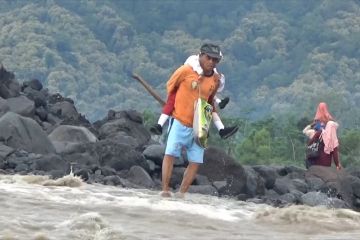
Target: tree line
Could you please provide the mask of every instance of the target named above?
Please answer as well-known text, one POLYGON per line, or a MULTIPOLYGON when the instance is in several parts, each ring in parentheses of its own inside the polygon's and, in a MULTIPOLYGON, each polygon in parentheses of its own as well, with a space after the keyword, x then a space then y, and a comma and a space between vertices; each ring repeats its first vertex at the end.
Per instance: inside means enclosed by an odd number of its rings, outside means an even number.
MULTIPOLYGON (((296 124, 302 118, 311 118, 317 104, 322 101, 327 102, 340 127, 342 141, 357 139, 360 111, 358 107, 360 103, 360 49, 357 44, 360 40, 360 3, 354 0, 343 1, 339 0, 299 1, 275 0, 209 1, 195 0, 191 1, 123 0, 34 0, 30 1, 14 0, 0 0, 0 50, 1 62, 21 81, 37 78, 53 92, 58 92, 73 99, 79 111, 93 122, 105 116, 108 109, 134 109, 140 111, 150 110, 156 114, 160 112, 160 106, 130 77, 133 72, 140 74, 157 90, 162 97, 166 97, 165 84, 173 70, 182 64, 189 55, 198 53, 201 44, 209 41, 217 43, 222 47, 224 58, 218 67, 226 76, 224 96, 230 96, 231 102, 220 114, 232 121, 239 121, 243 126, 244 132, 226 145, 234 156, 243 156, 243 161, 283 161, 288 160, 301 162, 304 142, 296 124), (255 152, 251 150, 254 144, 259 146, 255 152)), ((357 153, 348 150, 346 161, 358 161, 349 156, 357 153)))

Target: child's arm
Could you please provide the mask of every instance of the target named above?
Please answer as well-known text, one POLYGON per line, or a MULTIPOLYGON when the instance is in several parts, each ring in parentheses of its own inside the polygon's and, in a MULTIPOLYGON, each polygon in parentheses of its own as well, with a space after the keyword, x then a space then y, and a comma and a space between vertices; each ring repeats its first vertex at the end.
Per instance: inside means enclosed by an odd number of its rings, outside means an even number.
POLYGON ((162 113, 170 116, 172 113, 174 109, 175 100, 176 96, 177 89, 175 89, 175 90, 169 93, 168 96, 167 100, 164 106, 163 105, 162 113))

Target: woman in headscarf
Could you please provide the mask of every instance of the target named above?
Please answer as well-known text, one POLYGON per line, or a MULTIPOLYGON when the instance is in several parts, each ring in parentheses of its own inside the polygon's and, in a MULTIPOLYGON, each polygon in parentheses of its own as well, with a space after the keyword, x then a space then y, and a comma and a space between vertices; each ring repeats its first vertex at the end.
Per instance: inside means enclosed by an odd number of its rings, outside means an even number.
POLYGON ((320 102, 317 108, 317 110, 314 119, 314 129, 317 131, 324 129, 328 121, 332 120, 333 122, 334 120, 334 119, 330 113, 329 113, 327 105, 325 102, 320 102))
POLYGON ((325 102, 320 102, 317 108, 313 121, 313 123, 308 125, 303 129, 303 133, 310 139, 312 139, 317 131, 322 131, 325 127, 328 121, 333 120, 331 121, 335 121, 331 114, 329 113, 327 105, 325 102))
POLYGON ((317 131, 322 131, 325 127, 327 122, 331 120, 334 121, 334 119, 330 113, 329 113, 327 105, 325 102, 320 102, 317 108, 314 118, 313 123, 308 125, 303 129, 303 133, 310 139, 312 139, 317 131))
POLYGON ((338 171, 342 168, 339 158, 339 142, 337 137, 337 133, 338 123, 335 122, 333 116, 328 112, 327 103, 321 102, 318 106, 314 119, 314 123, 312 124, 314 129, 311 129, 310 125, 306 127, 303 131, 310 139, 307 145, 310 145, 316 141, 320 138, 322 139, 319 145, 319 157, 308 160, 311 166, 312 165, 331 166, 332 160, 333 160, 338 171))
POLYGON ((323 131, 316 131, 315 135, 310 139, 308 144, 311 144, 321 137, 322 139, 319 145, 319 157, 311 159, 310 160, 311 165, 331 166, 332 160, 333 160, 336 166, 337 170, 343 169, 342 168, 339 158, 339 143, 336 132, 338 125, 335 121, 328 121, 323 131))

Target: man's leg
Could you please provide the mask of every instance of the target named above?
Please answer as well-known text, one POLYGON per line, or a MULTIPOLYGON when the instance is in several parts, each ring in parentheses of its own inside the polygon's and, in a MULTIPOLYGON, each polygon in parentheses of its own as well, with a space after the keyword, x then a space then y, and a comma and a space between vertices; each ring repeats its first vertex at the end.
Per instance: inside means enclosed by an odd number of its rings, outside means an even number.
POLYGON ((189 162, 189 163, 184 173, 183 179, 180 188, 180 193, 183 194, 187 192, 195 177, 199 167, 199 165, 200 164, 196 163, 189 162))
POLYGON ((164 158, 162 164, 162 191, 163 191, 162 195, 166 197, 170 197, 170 191, 169 193, 170 188, 169 186, 173 168, 174 157, 170 155, 166 155, 165 153, 164 158), (166 194, 167 193, 169 194, 166 194))

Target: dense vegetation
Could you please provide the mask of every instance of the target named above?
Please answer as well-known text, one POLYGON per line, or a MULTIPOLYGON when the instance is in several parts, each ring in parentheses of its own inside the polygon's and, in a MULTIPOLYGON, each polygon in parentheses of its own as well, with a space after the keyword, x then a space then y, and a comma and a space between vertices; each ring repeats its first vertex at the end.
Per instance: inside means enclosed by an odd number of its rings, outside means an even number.
MULTIPOLYGON (((209 140, 211 145, 221 147, 229 154, 240 162, 244 164, 254 165, 258 164, 293 165, 304 167, 306 138, 302 132, 302 130, 311 120, 306 118, 299 119, 294 117, 289 116, 281 119, 276 119, 271 117, 256 121, 251 121, 245 118, 224 118, 225 125, 230 126, 235 124, 239 126, 239 132, 234 136, 226 140, 222 140, 219 136, 214 126, 211 129, 209 140)), ((340 157, 342 165, 346 167, 356 166, 360 166, 360 133, 359 129, 343 129, 338 137, 340 142, 340 157)), ((146 110, 144 114, 146 125, 154 124, 158 116, 146 110)))
POLYGON ((289 161, 302 164, 304 143, 299 122, 302 118, 312 119, 317 103, 325 100, 341 125, 340 132, 342 144, 342 158, 345 163, 359 163, 360 81, 360 3, 355 0, 320 0, 316 1, 284 0, 203 1, 199 0, 186 1, 170 0, 165 1, 151 0, 103 0, 35 0, 31 1, 13 0, 0 0, 0 60, 6 68, 14 72, 20 81, 37 78, 53 92, 59 92, 74 99, 78 109, 93 121, 103 117, 108 109, 136 109, 142 112, 150 109, 151 114, 160 112, 159 106, 130 76, 132 72, 137 72, 150 82, 162 96, 166 95, 164 85, 172 71, 181 64, 191 54, 196 54, 200 45, 206 41, 220 43, 225 57, 218 67, 227 78, 224 94, 232 97, 229 106, 222 112, 228 123, 237 122, 242 129, 237 138, 223 142, 216 138, 216 133, 212 134, 214 143, 226 146, 231 153, 243 162, 252 163, 282 162, 289 161))

